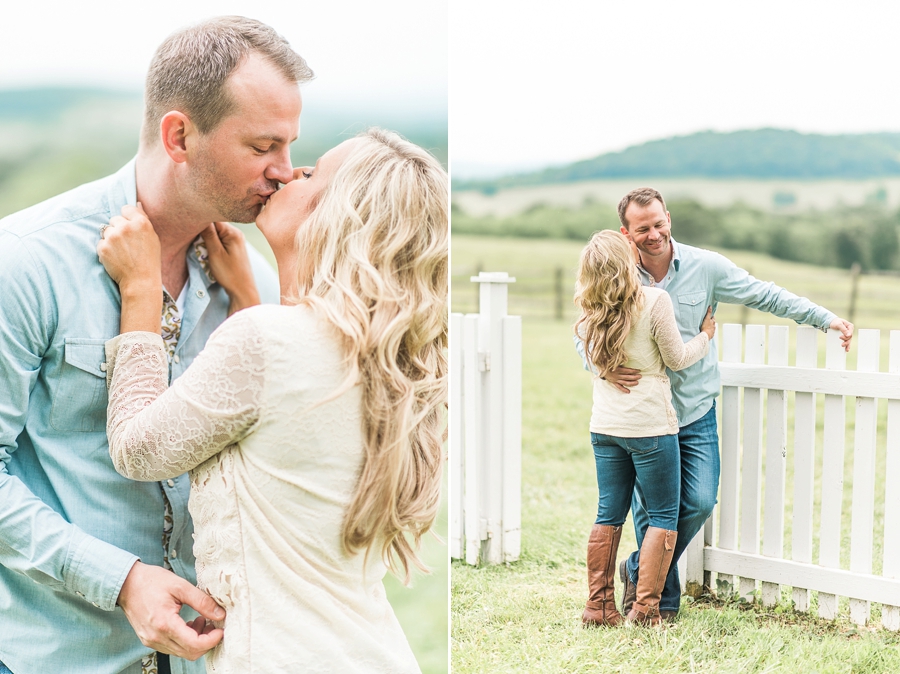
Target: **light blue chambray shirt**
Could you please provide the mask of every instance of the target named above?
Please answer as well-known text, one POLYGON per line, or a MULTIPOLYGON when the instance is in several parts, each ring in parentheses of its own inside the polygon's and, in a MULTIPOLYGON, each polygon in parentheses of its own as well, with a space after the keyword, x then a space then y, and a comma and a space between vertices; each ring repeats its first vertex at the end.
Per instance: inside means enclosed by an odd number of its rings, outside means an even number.
MULTIPOLYGON (((825 330, 836 317, 833 313, 770 282, 760 281, 718 253, 676 242, 670 238, 673 249, 673 257, 668 271, 665 289, 672 298, 676 321, 682 338, 687 341, 698 334, 708 306, 712 306, 714 314, 720 302, 742 305, 825 330)), ((713 339, 706 356, 693 365, 676 372, 667 369, 672 388, 672 400, 681 428, 701 418, 709 411, 720 392, 720 378, 718 368, 717 340, 713 339)), ((638 267, 644 285, 655 285, 652 276, 642 267, 638 267)), ((584 356, 583 343, 575 337, 576 349, 582 357, 586 369, 591 369, 584 356)))
MULTIPOLYGON (((188 512, 189 480, 187 474, 161 483, 132 482, 117 474, 110 459, 106 434, 105 343, 119 331, 120 294, 97 258, 99 228, 136 199, 134 159, 114 175, 83 186, 0 220, 0 475, 0 660, 17 674, 99 674, 140 673, 140 659, 147 654, 115 600, 135 559, 162 566, 163 487, 172 506, 174 523, 169 556, 174 572, 195 584, 192 526, 188 512)), ((172 379, 187 368, 216 327, 226 319, 229 302, 225 291, 205 274, 194 256, 188 255, 189 278, 184 301, 180 338, 172 367, 172 379)), ((279 302, 277 276, 258 252, 249 250, 262 301, 279 302)), ((173 674, 205 673, 204 658, 194 663, 172 657, 173 674)))

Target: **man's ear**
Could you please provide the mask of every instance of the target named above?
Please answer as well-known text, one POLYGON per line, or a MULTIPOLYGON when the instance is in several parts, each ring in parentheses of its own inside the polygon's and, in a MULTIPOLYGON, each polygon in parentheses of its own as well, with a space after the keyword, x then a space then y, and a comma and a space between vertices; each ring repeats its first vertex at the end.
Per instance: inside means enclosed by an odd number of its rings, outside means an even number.
POLYGON ((160 123, 160 131, 162 144, 166 152, 175 163, 183 163, 187 158, 189 140, 195 134, 195 129, 189 117, 180 111, 170 111, 163 116, 160 123))
POLYGON ((627 238, 629 242, 632 242, 632 239, 628 229, 624 226, 620 226, 620 232, 627 238))

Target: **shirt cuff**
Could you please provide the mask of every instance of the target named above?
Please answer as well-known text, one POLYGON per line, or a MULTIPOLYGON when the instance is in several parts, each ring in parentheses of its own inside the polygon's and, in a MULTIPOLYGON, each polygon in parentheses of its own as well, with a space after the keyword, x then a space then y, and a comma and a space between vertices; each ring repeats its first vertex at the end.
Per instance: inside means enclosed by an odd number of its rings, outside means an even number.
POLYGON ((73 540, 63 574, 66 589, 102 610, 111 611, 115 609, 120 590, 134 563, 140 559, 131 553, 77 530, 73 540))

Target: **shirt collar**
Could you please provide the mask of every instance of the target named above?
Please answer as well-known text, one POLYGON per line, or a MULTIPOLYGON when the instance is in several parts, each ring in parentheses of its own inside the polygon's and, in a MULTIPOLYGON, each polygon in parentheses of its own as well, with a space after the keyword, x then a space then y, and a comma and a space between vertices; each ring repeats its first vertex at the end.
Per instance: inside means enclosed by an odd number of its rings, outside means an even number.
MULTIPOLYGON (((672 259, 669 266, 674 269, 675 273, 679 271, 681 262, 680 251, 680 247, 670 235, 670 244, 672 248, 672 259)), ((638 261, 637 266, 646 286, 647 285, 654 286, 655 284, 652 274, 643 267, 640 261, 638 261)))
MULTIPOLYGON (((134 157, 115 174, 115 178, 111 184, 107 196, 110 213, 110 217, 119 215, 123 206, 128 205, 135 206, 137 202, 136 197, 136 179, 135 175, 136 161, 134 157)), ((189 265, 199 267, 207 287, 215 283, 215 279, 211 271, 208 260, 208 252, 202 237, 198 236, 188 248, 187 261, 189 265)))

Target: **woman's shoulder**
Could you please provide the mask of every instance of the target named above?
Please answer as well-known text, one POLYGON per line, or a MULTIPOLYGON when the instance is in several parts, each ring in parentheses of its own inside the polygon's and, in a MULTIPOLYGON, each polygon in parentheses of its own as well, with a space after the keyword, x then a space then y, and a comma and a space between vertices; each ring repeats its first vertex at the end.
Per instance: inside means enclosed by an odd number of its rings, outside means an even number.
POLYGON ((645 299, 644 311, 650 311, 661 301, 665 303, 667 299, 671 303, 668 293, 664 290, 656 287, 646 286, 642 286, 645 299))

